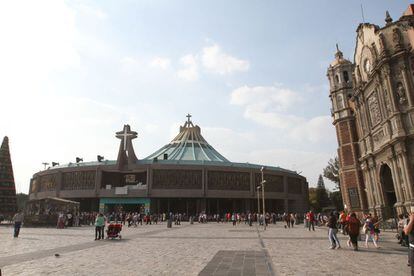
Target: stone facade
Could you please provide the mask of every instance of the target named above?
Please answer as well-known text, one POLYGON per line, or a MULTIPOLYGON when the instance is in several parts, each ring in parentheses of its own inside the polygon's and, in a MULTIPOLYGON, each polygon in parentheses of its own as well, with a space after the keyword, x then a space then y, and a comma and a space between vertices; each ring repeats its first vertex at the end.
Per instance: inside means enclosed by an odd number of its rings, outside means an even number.
POLYGON ((411 5, 399 20, 394 22, 387 11, 386 18, 386 25, 382 27, 367 23, 358 25, 353 63, 343 58, 342 52, 338 49, 334 61, 328 68, 328 76, 330 83, 330 96, 332 103, 333 124, 336 128, 339 147, 338 151, 340 162, 340 177, 344 204, 349 210, 375 212, 386 217, 406 211, 414 204, 413 170, 414 162, 414 54, 412 48, 414 44, 414 5, 411 5))

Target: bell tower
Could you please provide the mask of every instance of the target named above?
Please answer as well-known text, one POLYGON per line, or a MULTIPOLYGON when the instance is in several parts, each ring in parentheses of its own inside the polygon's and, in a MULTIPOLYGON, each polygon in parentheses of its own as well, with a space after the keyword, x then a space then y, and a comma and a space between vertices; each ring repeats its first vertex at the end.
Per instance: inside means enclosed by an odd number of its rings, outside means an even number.
POLYGON ((331 110, 331 114, 333 118, 333 124, 336 129, 338 142, 339 172, 341 191, 345 209, 349 211, 362 211, 367 209, 366 198, 366 194, 361 171, 358 161, 359 154, 358 143, 358 135, 354 113, 354 106, 351 100, 353 93, 353 80, 352 73, 354 70, 354 65, 348 60, 343 58, 343 54, 336 45, 335 59, 328 68, 327 74, 330 84, 330 97, 332 106, 331 110))

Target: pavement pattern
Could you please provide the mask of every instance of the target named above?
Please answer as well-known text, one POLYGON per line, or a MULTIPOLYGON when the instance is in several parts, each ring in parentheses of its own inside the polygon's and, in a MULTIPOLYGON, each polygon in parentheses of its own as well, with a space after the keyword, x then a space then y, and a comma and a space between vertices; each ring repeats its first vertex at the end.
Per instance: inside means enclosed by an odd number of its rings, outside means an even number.
POLYGON ((395 239, 395 232, 382 232, 378 250, 371 244, 367 249, 361 241, 360 251, 356 252, 346 246, 347 236, 338 234, 342 248, 337 250, 327 249, 330 245, 327 236, 327 229, 322 227, 310 232, 301 225, 286 230, 281 224, 271 225, 264 231, 262 227, 248 226, 243 223, 234 226, 230 223, 185 224, 168 229, 165 223, 156 225, 147 225, 129 228, 124 227, 122 231, 122 240, 106 240, 94 241, 94 228, 87 226, 65 229, 43 228, 22 228, 18 239, 12 238, 13 228, 0 226, 0 267, 2 276, 15 275, 200 275, 362 275, 409 275, 410 271, 407 265, 407 248, 399 246, 395 239))

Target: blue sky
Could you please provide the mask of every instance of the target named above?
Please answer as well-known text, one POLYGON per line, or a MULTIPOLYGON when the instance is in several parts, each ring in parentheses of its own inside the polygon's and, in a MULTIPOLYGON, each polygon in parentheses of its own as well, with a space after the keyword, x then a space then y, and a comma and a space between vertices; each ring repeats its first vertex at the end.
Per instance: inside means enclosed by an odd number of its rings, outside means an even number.
POLYGON ((1 1, 0 6, 0 99, 0 136, 9 135, 17 189, 27 193, 31 175, 43 168, 42 162, 72 163, 77 155, 91 161, 99 154, 115 160, 119 142, 113 135, 127 123, 140 134, 133 144, 139 158, 144 158, 168 142, 178 131, 188 112, 193 115, 193 122, 201 127, 203 136, 229 160, 277 166, 302 172, 313 187, 326 162, 336 154, 337 143, 330 116, 329 89, 325 72, 335 53, 335 43, 339 43, 344 55, 352 60, 357 25, 362 21, 360 4, 364 7, 365 21, 383 26, 386 9, 397 20, 411 2, 406 1, 150 1, 1 1))

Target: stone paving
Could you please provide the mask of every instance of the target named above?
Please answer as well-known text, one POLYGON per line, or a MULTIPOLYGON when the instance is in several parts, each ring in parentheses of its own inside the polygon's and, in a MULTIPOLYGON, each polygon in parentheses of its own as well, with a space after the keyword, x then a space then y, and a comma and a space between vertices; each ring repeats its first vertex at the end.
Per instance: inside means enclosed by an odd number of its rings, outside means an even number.
POLYGON ((301 224, 292 229, 284 229, 281 224, 271 225, 266 230, 241 224, 234 227, 230 224, 222 224, 212 223, 191 225, 187 223, 168 229, 165 224, 139 226, 135 228, 124 228, 122 232, 123 240, 94 241, 94 227, 83 227, 66 229, 42 228, 22 228, 20 238, 12 239, 12 227, 0 227, 0 266, 2 275, 169 275, 385 275, 409 275, 410 271, 407 265, 407 249, 399 246, 394 238, 395 234, 390 232, 382 233, 379 249, 361 247, 359 252, 352 251, 346 244, 347 237, 339 234, 342 249, 330 251, 326 228, 317 228, 315 232, 308 232, 301 224))

